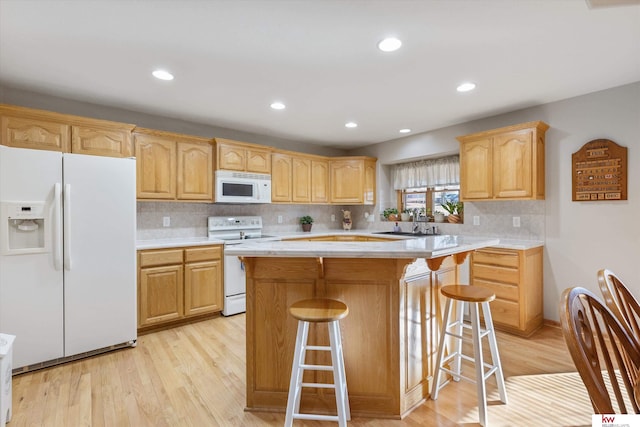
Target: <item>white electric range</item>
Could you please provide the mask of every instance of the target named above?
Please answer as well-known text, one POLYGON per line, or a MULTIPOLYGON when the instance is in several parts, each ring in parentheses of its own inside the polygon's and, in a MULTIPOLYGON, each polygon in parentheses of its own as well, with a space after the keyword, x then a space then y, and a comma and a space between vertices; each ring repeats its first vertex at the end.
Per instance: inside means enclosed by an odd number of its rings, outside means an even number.
MULTIPOLYGON (((217 216, 208 218, 208 238, 213 239, 219 239, 224 241, 225 247, 250 242, 280 240, 276 237, 263 235, 262 231, 263 225, 261 216, 217 216)), ((222 314, 226 316, 246 312, 246 275, 243 263, 235 256, 224 256, 224 301, 222 314)))

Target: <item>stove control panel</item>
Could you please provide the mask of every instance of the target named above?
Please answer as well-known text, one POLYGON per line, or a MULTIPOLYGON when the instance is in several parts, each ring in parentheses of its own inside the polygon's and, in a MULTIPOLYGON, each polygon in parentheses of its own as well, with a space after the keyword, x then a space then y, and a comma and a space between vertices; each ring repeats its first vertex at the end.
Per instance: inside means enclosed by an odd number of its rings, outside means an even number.
POLYGON ((208 227, 209 231, 241 230, 262 229, 262 216, 217 216, 217 217, 208 217, 208 227))

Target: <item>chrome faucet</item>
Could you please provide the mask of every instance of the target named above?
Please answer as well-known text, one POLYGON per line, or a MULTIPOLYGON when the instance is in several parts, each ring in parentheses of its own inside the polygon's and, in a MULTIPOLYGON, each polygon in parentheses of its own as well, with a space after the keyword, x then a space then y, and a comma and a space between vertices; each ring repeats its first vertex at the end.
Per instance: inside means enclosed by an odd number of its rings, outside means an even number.
POLYGON ((414 234, 418 232, 419 228, 419 225, 417 220, 415 216, 414 215, 413 226, 412 231, 414 234))

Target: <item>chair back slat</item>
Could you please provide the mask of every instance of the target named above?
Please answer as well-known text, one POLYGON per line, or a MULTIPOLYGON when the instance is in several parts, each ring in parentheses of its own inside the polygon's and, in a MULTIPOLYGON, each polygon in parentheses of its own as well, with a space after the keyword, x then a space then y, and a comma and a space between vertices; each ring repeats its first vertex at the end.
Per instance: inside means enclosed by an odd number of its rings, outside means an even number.
POLYGON ((633 337, 640 342, 640 304, 620 278, 613 272, 607 269, 603 269, 597 272, 599 286, 605 302, 607 306, 624 326, 628 327, 633 337))
POLYGON ((639 407, 634 392, 639 386, 637 373, 640 366, 640 347, 635 339, 631 338, 627 330, 616 317, 596 296, 586 289, 577 287, 565 290, 562 297, 561 320, 563 333, 572 358, 589 394, 595 414, 626 413, 640 413, 639 407))

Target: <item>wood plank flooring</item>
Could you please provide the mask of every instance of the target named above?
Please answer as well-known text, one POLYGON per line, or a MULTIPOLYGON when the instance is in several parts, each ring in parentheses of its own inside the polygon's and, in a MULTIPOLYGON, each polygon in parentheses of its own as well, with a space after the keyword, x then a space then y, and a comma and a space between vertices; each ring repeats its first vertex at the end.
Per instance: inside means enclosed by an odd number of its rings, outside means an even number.
MULTIPOLYGON (((238 315, 228 318, 222 317, 140 336, 137 347, 117 351, 51 368, 13 376, 13 418, 7 427, 38 426, 106 426, 154 426, 283 426, 284 413, 253 413, 244 411, 245 395, 245 315, 238 315)), ((491 426, 566 426, 591 425, 591 406, 586 392, 571 360, 559 329, 547 326, 528 339, 498 332, 497 337, 505 375, 509 404, 499 404, 494 380, 489 381, 489 421, 491 426)), ((478 426, 475 385, 465 382, 447 384, 442 390, 437 401, 428 400, 402 420, 380 420, 354 418, 349 426, 387 427, 416 426, 478 426)), ((337 425, 329 422, 296 421, 293 425, 317 427, 337 425)))

